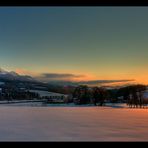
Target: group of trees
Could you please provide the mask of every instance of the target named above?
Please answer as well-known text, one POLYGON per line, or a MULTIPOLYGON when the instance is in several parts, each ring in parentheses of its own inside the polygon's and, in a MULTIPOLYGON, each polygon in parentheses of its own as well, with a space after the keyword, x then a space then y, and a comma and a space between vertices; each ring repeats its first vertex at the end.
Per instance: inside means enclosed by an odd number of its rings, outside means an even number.
POLYGON ((93 101, 95 106, 98 105, 98 102, 100 106, 103 106, 105 99, 106 101, 108 97, 109 95, 109 94, 105 88, 102 87, 98 88, 100 87, 95 87, 92 89, 92 93, 93 101))
POLYGON ((104 103, 104 102, 107 98, 108 94, 107 90, 102 87, 94 87, 93 89, 87 88, 89 87, 85 85, 81 85, 77 87, 76 88, 74 91, 73 95, 75 102, 75 103, 79 104, 83 104, 94 103, 95 106, 98 105, 102 106, 104 103))
POLYGON ((73 93, 73 98, 77 98, 73 101, 75 101, 75 103, 80 104, 86 104, 90 103, 91 99, 91 95, 89 89, 86 85, 82 85, 77 87, 76 87, 73 93))
POLYGON ((142 93, 146 90, 146 86, 144 85, 133 85, 124 87, 117 89, 106 89, 102 87, 97 87, 89 88, 89 87, 85 85, 81 85, 77 87, 76 87, 73 93, 74 102, 78 104, 85 104, 92 103, 96 106, 97 105, 101 106, 104 105, 105 101, 108 101, 113 103, 118 102, 120 97, 122 97, 122 101, 127 102, 127 104, 131 107, 141 107, 145 104, 148 104, 148 101, 144 99, 142 93))
POLYGON ((40 95, 38 93, 26 91, 20 91, 16 90, 18 91, 11 89, 3 89, 3 90, 0 94, 0 100, 6 100, 10 101, 11 100, 22 100, 27 99, 25 100, 35 99, 33 98, 39 99, 40 97, 40 95))
POLYGON ((129 107, 142 107, 147 104, 148 104, 148 100, 143 97, 143 93, 146 89, 146 86, 144 85, 134 85, 130 86, 127 87, 119 89, 120 93, 125 97, 123 98, 127 100, 127 105, 129 105, 129 107))
POLYGON ((127 103, 127 105, 131 106, 129 107, 135 107, 133 106, 137 107, 140 106, 140 107, 146 103, 148 104, 146 99, 143 96, 144 91, 146 90, 146 86, 144 85, 139 84, 137 85, 132 85, 124 87, 117 89, 116 89, 113 91, 111 92, 114 92, 114 97, 113 101, 114 99, 113 103, 114 102, 118 101, 119 97, 122 97, 122 100, 127 103))

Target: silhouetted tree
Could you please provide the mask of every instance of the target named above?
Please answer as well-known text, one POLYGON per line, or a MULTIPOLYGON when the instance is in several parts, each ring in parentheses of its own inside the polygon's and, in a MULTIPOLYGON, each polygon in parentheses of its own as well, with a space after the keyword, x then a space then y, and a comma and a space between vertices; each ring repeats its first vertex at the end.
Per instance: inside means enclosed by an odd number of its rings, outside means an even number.
POLYGON ((92 91, 93 100, 95 107, 99 101, 100 94, 98 93, 100 92, 98 87, 94 87, 92 91))
POLYGON ((131 107, 137 107, 135 108, 139 107, 137 106, 142 107, 143 103, 143 97, 142 93, 146 90, 146 86, 144 85, 139 84, 137 85, 132 85, 122 88, 119 89, 119 90, 121 94, 119 95, 123 95, 127 101, 127 105, 129 105, 131 107))
POLYGON ((107 101, 108 94, 107 90, 105 88, 101 87, 94 87, 92 93, 93 93, 92 97, 93 95, 94 105, 97 105, 99 103, 100 106, 104 106, 103 105, 105 101, 106 99, 107 101))
POLYGON ((111 103, 115 103, 118 102, 118 92, 117 94, 118 90, 119 89, 112 89, 108 90, 109 99, 111 103))
POLYGON ((73 97, 77 99, 77 102, 75 103, 81 104, 85 104, 90 103, 90 92, 87 86, 85 85, 81 85, 77 87, 76 87, 73 94, 73 97))

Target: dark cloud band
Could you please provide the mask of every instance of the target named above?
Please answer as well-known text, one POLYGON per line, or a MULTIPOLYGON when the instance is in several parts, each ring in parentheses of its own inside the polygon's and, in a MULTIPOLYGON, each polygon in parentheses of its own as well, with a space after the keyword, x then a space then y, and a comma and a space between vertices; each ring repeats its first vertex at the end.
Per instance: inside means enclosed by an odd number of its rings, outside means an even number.
POLYGON ((122 80, 101 80, 87 81, 82 81, 78 83, 89 84, 100 84, 111 83, 124 82, 134 81, 134 79, 126 79, 122 80))
POLYGON ((44 73, 40 76, 43 78, 52 79, 56 78, 55 79, 59 78, 57 79, 64 78, 73 78, 84 77, 84 75, 80 75, 70 74, 66 74, 52 73, 44 73))

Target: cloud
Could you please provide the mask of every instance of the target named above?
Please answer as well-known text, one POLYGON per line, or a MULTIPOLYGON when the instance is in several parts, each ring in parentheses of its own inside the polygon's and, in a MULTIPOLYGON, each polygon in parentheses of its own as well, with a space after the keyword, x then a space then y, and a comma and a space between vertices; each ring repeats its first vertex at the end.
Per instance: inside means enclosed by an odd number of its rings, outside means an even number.
POLYGON ((48 79, 52 78, 51 79, 57 78, 55 79, 60 78, 77 78, 85 76, 83 75, 78 75, 72 74, 68 74, 64 73, 66 74, 52 73, 43 73, 41 76, 45 78, 50 78, 48 79))
POLYGON ((133 79, 124 79, 122 80, 100 80, 86 81, 82 81, 78 83, 83 84, 93 85, 100 84, 112 83, 116 83, 120 82, 118 83, 125 82, 136 81, 133 79))
POLYGON ((17 69, 16 72, 22 75, 23 74, 34 75, 34 79, 35 78, 38 80, 40 80, 44 82, 53 82, 55 81, 57 83, 61 83, 62 81, 63 85, 65 83, 66 85, 68 81, 68 84, 85 85, 92 85, 96 86, 101 85, 99 86, 109 85, 107 84, 111 85, 115 85, 121 83, 121 85, 127 83, 132 83, 136 80, 132 79, 122 79, 118 80, 120 79, 112 80, 89 80, 85 81, 87 77, 88 76, 80 74, 64 73, 44 73, 38 74, 38 75, 32 72, 22 69, 17 69))
POLYGON ((111 84, 122 83, 127 83, 135 81, 134 79, 123 79, 117 80, 119 79, 113 80, 89 80, 85 81, 86 75, 75 74, 67 73, 43 73, 37 78, 39 79, 47 82, 56 81, 57 84, 59 82, 60 84, 62 80, 63 84, 65 82, 66 84, 68 80, 68 82, 73 84, 73 82, 78 85, 84 84, 85 85, 104 85, 109 84, 113 85, 111 84))
POLYGON ((52 81, 56 80, 57 81, 62 81, 60 80, 65 81, 72 81, 77 79, 81 79, 81 80, 86 76, 84 75, 77 74, 65 73, 41 73, 43 74, 39 74, 41 75, 37 77, 39 80, 48 81, 52 81))

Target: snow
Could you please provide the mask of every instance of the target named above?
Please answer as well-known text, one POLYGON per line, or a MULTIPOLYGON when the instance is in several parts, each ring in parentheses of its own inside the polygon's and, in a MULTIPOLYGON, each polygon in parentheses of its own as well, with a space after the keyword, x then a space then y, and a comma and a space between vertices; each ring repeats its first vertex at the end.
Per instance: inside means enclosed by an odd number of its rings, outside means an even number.
POLYGON ((147 99, 148 97, 148 90, 143 93, 143 97, 147 99))
POLYGON ((39 100, 22 100, 16 101, 18 100, 15 100, 11 101, 7 102, 9 101, 0 101, 0 107, 3 106, 1 107, 6 106, 19 106, 17 107, 22 106, 37 106, 35 107, 40 106, 38 107, 42 106, 46 106, 44 102, 39 100))
POLYGON ((95 107, 91 106, 83 107, 44 107, 14 106, 4 106, 0 105, 0 141, 148 141, 148 110, 146 109, 117 108, 109 107, 95 107))
POLYGON ((50 92, 41 90, 40 90, 28 90, 31 92, 39 93, 41 97, 46 96, 67 96, 59 93, 50 92))
MULTIPOLYGON (((91 107, 93 106, 94 108, 94 104, 93 104, 77 105, 73 103, 57 103, 59 104, 55 103, 44 103, 43 101, 35 100, 22 100, 16 101, 18 100, 14 100, 12 101, 0 101, 0 106, 33 106, 48 107, 91 107)), ((105 107, 120 108, 128 108, 127 104, 125 103, 105 103, 105 107)))
POLYGON ((1 82, 0 80, 0 85, 6 84, 4 83, 6 82, 1 82))

